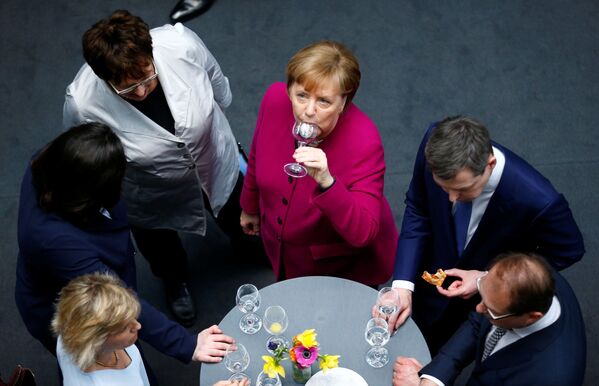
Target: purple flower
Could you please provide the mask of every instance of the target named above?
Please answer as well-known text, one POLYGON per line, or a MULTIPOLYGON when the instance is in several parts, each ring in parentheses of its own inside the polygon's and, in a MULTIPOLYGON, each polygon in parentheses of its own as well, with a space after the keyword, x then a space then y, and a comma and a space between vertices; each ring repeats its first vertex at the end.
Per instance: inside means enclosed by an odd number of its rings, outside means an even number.
POLYGON ((297 363, 300 368, 305 368, 310 366, 318 357, 318 347, 313 347, 308 349, 300 345, 293 348, 296 357, 297 363))
POLYGON ((279 346, 280 345, 276 342, 269 342, 268 345, 268 349, 274 352, 279 346))

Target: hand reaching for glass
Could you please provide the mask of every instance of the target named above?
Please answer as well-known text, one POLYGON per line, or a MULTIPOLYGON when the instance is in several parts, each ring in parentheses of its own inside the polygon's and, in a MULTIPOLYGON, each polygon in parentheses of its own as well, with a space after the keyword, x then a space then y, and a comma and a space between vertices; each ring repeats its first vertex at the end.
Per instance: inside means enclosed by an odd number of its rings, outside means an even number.
POLYGON ((214 325, 200 332, 197 337, 197 345, 193 354, 192 360, 210 363, 211 362, 220 362, 225 354, 228 347, 235 342, 233 338, 224 334, 218 326, 214 325))
MULTIPOLYGON (((399 297, 399 312, 392 313, 386 317, 388 324, 389 328, 389 332, 392 334, 404 323, 411 314, 412 308, 412 291, 407 289, 399 288, 393 288, 393 291, 397 293, 399 297)), ((377 302, 372 308, 372 317, 374 318, 383 315, 379 309, 378 299, 377 302)))

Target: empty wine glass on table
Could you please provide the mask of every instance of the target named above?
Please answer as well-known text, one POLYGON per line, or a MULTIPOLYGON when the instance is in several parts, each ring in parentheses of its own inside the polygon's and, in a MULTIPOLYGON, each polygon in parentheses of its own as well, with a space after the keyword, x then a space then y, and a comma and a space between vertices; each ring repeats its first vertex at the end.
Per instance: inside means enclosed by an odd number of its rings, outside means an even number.
POLYGON ((254 334, 260 330, 262 326, 262 321, 259 315, 255 313, 260 307, 261 297, 257 288, 251 284, 244 284, 238 288, 236 296, 236 303, 238 307, 245 315, 240 319, 239 326, 242 331, 247 334, 254 334))
POLYGON ((283 384, 282 383, 278 375, 278 374, 273 378, 271 378, 263 371, 259 373, 259 374, 256 381, 256 386, 280 386, 283 384))
MULTIPOLYGON (((297 142, 298 147, 306 146, 315 141, 319 132, 318 126, 313 124, 299 121, 296 121, 292 129, 293 136, 297 142)), ((307 175, 307 169, 302 165, 296 162, 292 163, 289 163, 284 166, 284 171, 290 176, 300 178, 307 175)))
POLYGON ((392 315, 398 312, 400 308, 400 300, 399 295, 397 291, 390 287, 384 287, 379 290, 377 297, 377 309, 383 318, 388 319, 392 315))
POLYGON ((388 350, 383 346, 390 340, 390 334, 388 329, 388 325, 385 319, 381 318, 372 318, 367 323, 365 331, 365 338, 369 345, 372 346, 366 354, 366 362, 371 366, 377 368, 385 366, 389 361, 389 357, 388 350))
POLYGON ((234 344, 236 345, 230 345, 227 349, 223 361, 226 368, 233 373, 229 379, 229 381, 239 381, 245 379, 250 379, 243 371, 245 371, 249 365, 250 361, 250 357, 246 347, 239 343, 234 344))
POLYGON ((288 317, 285 309, 280 306, 277 305, 268 307, 265 311, 263 319, 263 323, 266 330, 271 335, 266 342, 267 351, 272 354, 279 346, 283 345, 289 348, 289 342, 287 338, 282 335, 286 330, 288 325, 288 317))

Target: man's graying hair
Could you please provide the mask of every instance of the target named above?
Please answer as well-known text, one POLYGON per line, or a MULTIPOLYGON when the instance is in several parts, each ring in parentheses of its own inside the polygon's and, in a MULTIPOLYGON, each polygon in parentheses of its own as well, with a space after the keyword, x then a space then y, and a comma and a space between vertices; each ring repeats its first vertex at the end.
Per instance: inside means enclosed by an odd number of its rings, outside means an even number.
POLYGON ((445 118, 434 128, 425 148, 425 156, 428 165, 434 175, 443 180, 452 180, 461 169, 468 168, 477 176, 483 173, 488 162, 489 155, 493 153, 489 133, 485 126, 472 118, 459 116, 445 118))

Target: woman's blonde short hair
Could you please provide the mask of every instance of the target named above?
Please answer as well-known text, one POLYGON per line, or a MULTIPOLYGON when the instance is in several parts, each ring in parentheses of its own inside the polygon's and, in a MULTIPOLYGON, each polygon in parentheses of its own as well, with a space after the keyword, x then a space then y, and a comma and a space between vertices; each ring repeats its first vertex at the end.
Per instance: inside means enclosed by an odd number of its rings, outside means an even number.
POLYGON ((347 98, 345 108, 350 104, 359 86, 361 75, 358 61, 351 51, 339 42, 326 40, 314 43, 303 48, 294 55, 288 63, 286 72, 287 74, 287 86, 288 90, 295 82, 301 85, 308 91, 316 90, 323 82, 333 79, 338 81, 340 93, 347 98))
POLYGON ((134 292, 126 287, 120 280, 111 274, 94 273, 75 278, 66 286, 60 292, 52 325, 53 332, 61 337, 65 351, 72 356, 75 364, 84 370, 93 364, 97 354, 109 335, 122 331, 125 325, 138 317, 141 309, 140 304, 134 292))

